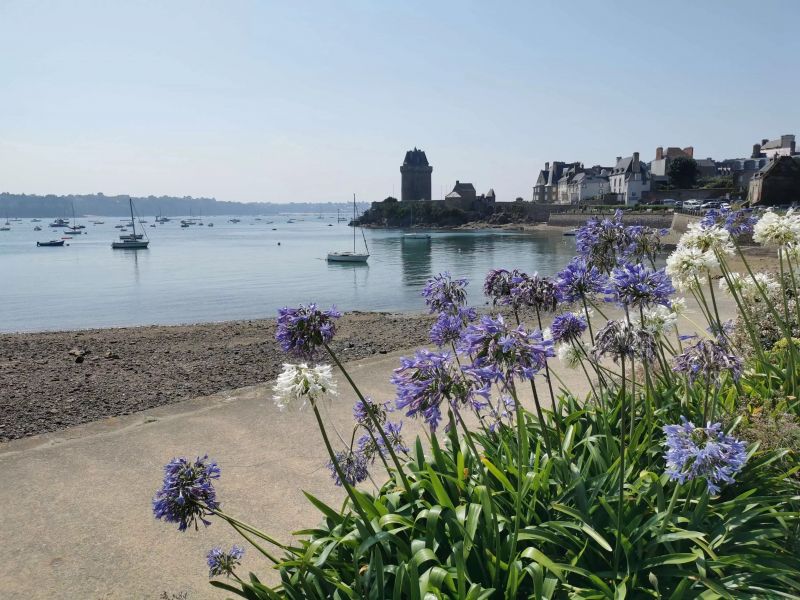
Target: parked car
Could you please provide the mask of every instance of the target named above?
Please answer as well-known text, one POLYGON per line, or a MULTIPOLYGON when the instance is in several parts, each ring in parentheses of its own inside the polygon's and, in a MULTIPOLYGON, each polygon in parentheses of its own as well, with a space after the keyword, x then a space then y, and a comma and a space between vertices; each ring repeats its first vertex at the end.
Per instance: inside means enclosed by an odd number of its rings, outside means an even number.
POLYGON ((699 200, 695 199, 690 199, 683 202, 682 208, 687 209, 694 210, 700 208, 701 204, 699 200))
POLYGON ((719 209, 721 204, 719 201, 708 201, 701 204, 700 208, 703 209, 719 209))
POLYGON ((720 204, 720 208, 723 209, 728 210, 731 208, 731 204, 728 202, 723 202, 720 204))
POLYGON ((678 202, 677 200, 669 198, 662 200, 662 204, 666 206, 677 206, 678 202))

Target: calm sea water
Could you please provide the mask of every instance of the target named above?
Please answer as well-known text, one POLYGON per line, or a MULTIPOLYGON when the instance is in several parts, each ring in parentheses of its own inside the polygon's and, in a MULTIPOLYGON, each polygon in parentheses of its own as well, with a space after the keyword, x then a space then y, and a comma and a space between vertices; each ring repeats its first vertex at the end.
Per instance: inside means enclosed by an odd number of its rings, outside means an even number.
MULTIPOLYGON (((419 293, 429 277, 444 270, 471 279, 471 302, 482 305, 481 288, 484 275, 492 267, 518 268, 550 275, 562 267, 574 253, 574 241, 557 233, 519 233, 495 231, 457 232, 431 232, 431 242, 404 240, 400 230, 364 230, 371 255, 368 265, 326 263, 326 252, 352 249, 352 229, 331 215, 290 215, 229 223, 227 217, 205 218, 206 226, 181 227, 178 219, 152 229, 153 217, 144 228, 152 243, 147 251, 112 250, 110 244, 121 233, 113 227, 121 222, 117 218, 101 218, 103 226, 82 218, 87 234, 73 237, 64 248, 37 248, 34 242, 60 238, 64 230, 49 228, 43 219, 41 232, 35 232, 31 221, 11 222, 12 231, 0 232, 0 330, 4 332, 72 329, 131 325, 191 323, 269 317, 281 306, 315 301, 323 305, 335 304, 340 310, 416 311, 425 309, 419 293)), ((358 231, 357 247, 363 250, 363 242, 358 231)))

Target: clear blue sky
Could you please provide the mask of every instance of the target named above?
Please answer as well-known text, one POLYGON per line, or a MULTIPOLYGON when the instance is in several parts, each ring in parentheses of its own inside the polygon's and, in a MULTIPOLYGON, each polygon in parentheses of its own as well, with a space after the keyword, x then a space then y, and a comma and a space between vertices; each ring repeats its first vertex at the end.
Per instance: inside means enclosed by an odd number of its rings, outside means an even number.
POLYGON ((18 1, 0 0, 0 191, 35 193, 115 193, 213 196, 224 200, 285 202, 343 200, 355 192, 364 202, 399 193, 399 166, 407 148, 422 147, 433 165, 433 195, 448 191, 456 179, 473 182, 480 193, 493 186, 501 201, 529 195, 539 170, 547 159, 607 164, 636 150, 649 161, 658 145, 695 146, 697 157, 747 157, 754 141, 800 131, 800 2, 765 1, 577 2, 302 1, 18 1))

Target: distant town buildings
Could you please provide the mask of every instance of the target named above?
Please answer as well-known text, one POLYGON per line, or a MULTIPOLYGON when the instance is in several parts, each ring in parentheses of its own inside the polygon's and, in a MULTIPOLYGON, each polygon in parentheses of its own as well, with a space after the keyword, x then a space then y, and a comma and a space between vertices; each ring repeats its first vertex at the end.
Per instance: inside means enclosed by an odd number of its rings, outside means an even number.
POLYGON ((663 147, 656 147, 655 159, 650 162, 650 171, 652 176, 661 177, 667 177, 670 163, 677 158, 694 158, 694 148, 690 146, 682 149, 678 147, 667 147, 665 152, 663 147))
POLYGON ((401 176, 401 201, 419 201, 432 199, 431 184, 431 176, 433 168, 428 162, 425 151, 415 148, 406 152, 404 161, 400 168, 401 176))
POLYGON ((533 188, 533 202, 543 204, 549 204, 558 202, 558 184, 565 171, 575 167, 579 167, 581 163, 569 163, 554 161, 551 166, 550 162, 545 163, 545 168, 540 171, 536 184, 533 188))
POLYGON ((495 191, 491 189, 486 193, 478 196, 473 183, 461 182, 457 180, 452 191, 445 196, 444 200, 447 205, 467 210, 476 210, 481 209, 490 204, 494 204, 496 201, 495 191))
POLYGON ((796 147, 795 136, 793 135, 783 135, 779 138, 774 140, 763 139, 760 145, 756 144, 753 148, 753 157, 765 157, 770 159, 782 156, 793 156, 797 154, 796 147))
POLYGON ((642 199, 643 193, 650 190, 650 175, 647 165, 640 160, 639 152, 635 152, 629 157, 617 157, 616 165, 613 169, 609 178, 611 193, 616 195, 621 204, 630 205, 638 204, 642 199))

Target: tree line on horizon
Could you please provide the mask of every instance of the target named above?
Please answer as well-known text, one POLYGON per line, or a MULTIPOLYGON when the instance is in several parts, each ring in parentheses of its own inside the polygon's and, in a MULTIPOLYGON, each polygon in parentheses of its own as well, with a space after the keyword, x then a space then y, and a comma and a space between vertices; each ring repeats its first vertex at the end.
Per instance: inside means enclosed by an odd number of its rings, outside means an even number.
MULTIPOLYGON (((143 215, 184 216, 192 214, 196 216, 227 215, 265 215, 282 213, 315 212, 334 212, 340 209, 345 217, 352 211, 352 203, 342 202, 293 202, 284 204, 267 202, 250 203, 221 201, 211 198, 178 197, 170 196, 152 196, 142 197, 132 196, 137 213, 143 215)), ((123 217, 129 214, 128 195, 107 196, 101 193, 93 194, 53 195, 13 194, 5 192, 0 194, 0 217, 7 218, 71 217, 74 209, 75 215, 119 216, 123 217)))

